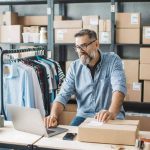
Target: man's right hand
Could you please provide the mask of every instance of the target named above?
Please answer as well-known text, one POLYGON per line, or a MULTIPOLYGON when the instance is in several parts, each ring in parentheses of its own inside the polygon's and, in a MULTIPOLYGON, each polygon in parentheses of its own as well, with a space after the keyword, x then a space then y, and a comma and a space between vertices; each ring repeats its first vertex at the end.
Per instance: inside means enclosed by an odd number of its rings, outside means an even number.
POLYGON ((58 124, 57 117, 54 115, 50 115, 46 117, 45 116, 44 121, 46 128, 52 127, 56 127, 58 124))

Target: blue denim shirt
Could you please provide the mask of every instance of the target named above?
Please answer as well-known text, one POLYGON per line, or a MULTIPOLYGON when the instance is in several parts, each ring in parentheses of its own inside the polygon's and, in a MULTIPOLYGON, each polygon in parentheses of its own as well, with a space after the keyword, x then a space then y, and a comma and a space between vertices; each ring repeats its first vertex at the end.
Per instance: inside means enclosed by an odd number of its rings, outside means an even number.
MULTIPOLYGON (((57 96, 55 100, 65 105, 66 105, 72 94, 76 94, 77 106, 77 116, 85 117, 92 117, 98 112, 103 109, 109 109, 111 103, 112 97, 113 92, 118 91, 122 92, 125 96, 126 92, 126 82, 125 75, 123 69, 121 60, 118 55, 112 52, 106 53, 100 52, 101 54, 101 60, 99 64, 97 66, 94 77, 94 81, 92 78, 91 73, 88 67, 87 66, 82 64, 79 59, 73 62, 68 70, 66 78, 61 88, 60 92, 57 96)), ((125 115, 125 113, 123 107, 121 107, 121 112, 117 115, 117 119, 124 119, 125 115)))

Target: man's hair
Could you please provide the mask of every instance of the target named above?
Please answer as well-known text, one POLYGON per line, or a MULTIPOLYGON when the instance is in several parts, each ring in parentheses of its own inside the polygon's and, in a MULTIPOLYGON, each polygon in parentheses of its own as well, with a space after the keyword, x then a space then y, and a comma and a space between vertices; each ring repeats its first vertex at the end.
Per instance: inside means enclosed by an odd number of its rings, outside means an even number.
POLYGON ((74 37, 79 37, 87 35, 90 39, 94 39, 97 40, 97 35, 95 31, 87 29, 83 29, 81 30, 77 33, 76 33, 74 37))

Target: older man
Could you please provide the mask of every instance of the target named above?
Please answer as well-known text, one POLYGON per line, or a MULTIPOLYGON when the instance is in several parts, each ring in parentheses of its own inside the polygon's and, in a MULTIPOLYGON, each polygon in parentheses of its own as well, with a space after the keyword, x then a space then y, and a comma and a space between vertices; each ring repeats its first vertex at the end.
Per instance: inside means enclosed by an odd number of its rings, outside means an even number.
POLYGON ((87 117, 95 117, 99 121, 106 122, 111 119, 124 119, 125 115, 124 109, 123 109, 122 105, 126 91, 126 84, 124 72, 122 66, 121 60, 117 54, 111 52, 109 53, 104 53, 99 50, 99 44, 96 33, 93 30, 84 29, 79 32, 75 34, 75 44, 74 48, 78 55, 79 59, 74 61, 71 65, 69 69, 65 80, 60 91, 55 100, 52 107, 50 116, 45 119, 45 123, 47 127, 52 127, 57 126, 58 122, 58 118, 60 114, 61 114, 71 95, 74 94, 76 95, 77 105, 77 113, 76 117, 72 120, 71 125, 76 126, 80 125, 87 117))

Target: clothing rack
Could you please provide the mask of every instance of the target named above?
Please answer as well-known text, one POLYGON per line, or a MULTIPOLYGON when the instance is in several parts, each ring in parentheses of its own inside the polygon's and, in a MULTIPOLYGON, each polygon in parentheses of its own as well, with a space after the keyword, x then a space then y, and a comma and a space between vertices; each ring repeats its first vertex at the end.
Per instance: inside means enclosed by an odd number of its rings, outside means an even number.
MULTIPOLYGON (((40 55, 44 56, 42 55, 46 56, 46 51, 44 47, 29 48, 25 49, 18 49, 4 50, 0 47, 1 53, 0 52, 0 57, 1 65, 0 63, 1 71, 1 110, 0 114, 3 115, 4 115, 5 120, 7 118, 5 113, 4 106, 4 102, 3 95, 4 97, 3 92, 3 63, 4 65, 3 58, 6 53, 7 54, 19 53, 26 52, 31 52, 29 51, 37 52, 37 53, 41 51, 42 52, 44 52, 40 54, 40 55)), ((27 58, 29 57, 24 57, 27 58)), ((37 55, 39 56, 39 54, 37 55)))

